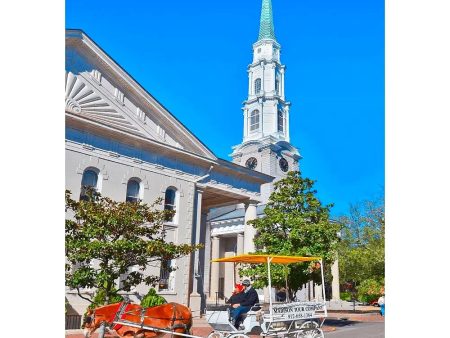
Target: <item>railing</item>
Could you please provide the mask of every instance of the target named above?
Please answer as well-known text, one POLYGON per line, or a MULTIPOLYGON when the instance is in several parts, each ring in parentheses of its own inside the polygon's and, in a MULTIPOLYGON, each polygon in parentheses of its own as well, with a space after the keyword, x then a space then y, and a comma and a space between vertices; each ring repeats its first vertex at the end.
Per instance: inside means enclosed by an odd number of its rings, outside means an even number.
POLYGON ((65 328, 66 330, 73 329, 80 329, 81 327, 81 322, 82 316, 80 315, 66 315, 65 318, 65 328))
POLYGON ((224 298, 224 293, 222 292, 215 292, 215 302, 217 306, 219 303, 219 299, 224 299, 225 297, 224 298))

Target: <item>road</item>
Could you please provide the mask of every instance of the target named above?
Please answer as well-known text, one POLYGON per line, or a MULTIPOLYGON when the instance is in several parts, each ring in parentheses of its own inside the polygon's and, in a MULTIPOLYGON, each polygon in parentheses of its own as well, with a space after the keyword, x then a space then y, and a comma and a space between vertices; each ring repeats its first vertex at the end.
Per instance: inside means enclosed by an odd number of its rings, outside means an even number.
POLYGON ((327 325, 332 325, 336 327, 336 331, 328 332, 324 333, 325 338, 384 338, 385 322, 346 322, 338 321, 340 322, 331 323, 327 320, 327 325))

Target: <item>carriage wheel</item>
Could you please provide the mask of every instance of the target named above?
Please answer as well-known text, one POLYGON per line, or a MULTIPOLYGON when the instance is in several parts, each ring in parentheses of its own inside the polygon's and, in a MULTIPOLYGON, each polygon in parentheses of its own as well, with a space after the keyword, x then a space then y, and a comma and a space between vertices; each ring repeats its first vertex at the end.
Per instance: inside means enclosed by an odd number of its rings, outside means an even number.
POLYGON ((237 334, 233 334, 227 337, 228 338, 248 338, 250 337, 244 334, 238 333, 237 334))
POLYGON ((310 329, 305 329, 297 333, 296 338, 324 338, 324 335, 322 330, 318 328, 308 328, 310 329))
POLYGON ((207 337, 208 338, 224 338, 224 336, 221 332, 215 331, 211 332, 207 337))
POLYGON ((307 321, 301 324, 300 329, 314 329, 319 328, 319 324, 315 321, 307 321))

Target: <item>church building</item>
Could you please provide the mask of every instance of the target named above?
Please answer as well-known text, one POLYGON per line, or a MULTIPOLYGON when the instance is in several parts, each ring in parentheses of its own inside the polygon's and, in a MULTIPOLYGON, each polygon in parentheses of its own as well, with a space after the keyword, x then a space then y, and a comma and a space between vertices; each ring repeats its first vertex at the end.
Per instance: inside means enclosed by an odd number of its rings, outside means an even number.
MULTIPOLYGON (((117 201, 141 202, 151 204, 158 198, 162 198, 161 208, 175 210, 175 216, 165 224, 166 240, 179 244, 195 244, 208 242, 211 235, 206 225, 207 216, 211 209, 241 203, 247 205, 246 221, 256 214, 256 204, 262 202, 261 186, 272 181, 273 177, 219 158, 209 149, 89 37, 83 31, 70 29, 66 33, 65 118, 65 167, 66 189, 70 190, 74 199, 84 199, 83 186, 92 186, 103 195, 117 201)), ((159 293, 168 300, 188 305, 192 310, 194 316, 200 316, 200 310, 205 303, 203 280, 208 279, 203 268, 209 260, 207 250, 200 250, 191 255, 166 263, 177 270, 168 273, 169 269, 161 264, 147 267, 147 273, 161 277, 161 282, 156 287, 159 293)), ((66 324, 66 328, 79 328, 81 317, 89 303, 78 296, 77 290, 66 288, 67 317, 74 322, 66 324)), ((139 285, 127 295, 136 302, 147 293, 149 286, 139 285)), ((86 297, 91 298, 96 290, 86 289, 80 291, 86 297)))

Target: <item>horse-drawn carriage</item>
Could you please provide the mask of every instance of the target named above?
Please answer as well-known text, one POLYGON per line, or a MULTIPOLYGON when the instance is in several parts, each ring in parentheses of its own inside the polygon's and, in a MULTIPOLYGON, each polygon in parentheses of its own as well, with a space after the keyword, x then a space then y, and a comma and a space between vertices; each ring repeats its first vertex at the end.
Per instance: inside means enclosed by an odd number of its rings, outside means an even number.
MULTIPOLYGON (((263 337, 324 338, 321 328, 327 315, 327 311, 325 301, 315 302, 289 302, 288 296, 286 298, 287 302, 279 303, 274 303, 270 296, 268 307, 260 304, 255 304, 246 314, 242 326, 238 328, 234 327, 229 319, 229 312, 225 307, 211 308, 206 310, 206 318, 208 322, 214 330, 207 338, 248 338, 247 334, 258 334, 263 337)), ((227 262, 252 264, 267 263, 268 271, 268 285, 271 290, 270 264, 289 264, 301 262, 316 261, 320 262, 322 278, 322 299, 325 300, 325 295, 322 260, 318 257, 278 256, 280 255, 241 255, 237 256, 213 260, 213 262, 227 262)))
MULTIPOLYGON (((322 301, 310 302, 290 302, 287 296, 287 302, 274 303, 269 296, 269 304, 256 304, 245 316, 242 327, 236 328, 230 320, 229 309, 225 306, 206 309, 206 318, 213 331, 207 338, 249 338, 248 334, 258 334, 263 337, 324 338, 321 328, 327 315, 322 261, 320 257, 309 257, 266 255, 241 255, 236 256, 214 260, 212 262, 226 262, 255 264, 260 263, 267 263, 268 273, 269 290, 271 289, 270 264, 289 264, 303 262, 319 261, 322 275, 322 301)), ((144 309, 138 305, 123 302, 105 306, 94 310, 87 314, 85 326, 85 337, 89 337, 94 330, 107 325, 118 333, 120 337, 147 338, 167 334, 193 338, 201 338, 191 335, 192 315, 189 309, 181 304, 171 303, 144 309)))

